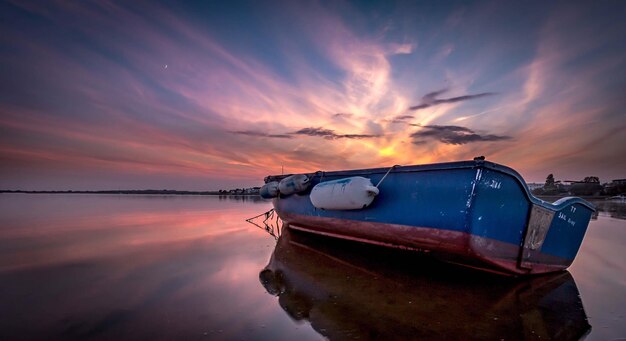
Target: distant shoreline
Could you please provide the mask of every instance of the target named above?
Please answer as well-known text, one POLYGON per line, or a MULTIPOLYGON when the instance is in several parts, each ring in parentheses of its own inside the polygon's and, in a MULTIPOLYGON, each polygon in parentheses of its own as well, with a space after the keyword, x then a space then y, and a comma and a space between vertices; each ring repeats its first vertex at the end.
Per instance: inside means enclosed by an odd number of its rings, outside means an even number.
MULTIPOLYGON (((36 191, 18 190, 0 190, 0 193, 10 193, 33 194, 111 194, 134 195, 193 195, 198 196, 202 195, 219 196, 259 196, 259 193, 228 193, 216 191, 190 191, 168 190, 112 190, 90 191, 77 191, 73 190, 57 191, 44 191, 40 190, 36 191)), ((547 201, 553 201, 570 195, 565 194, 561 195, 533 195, 538 198, 547 201)), ((577 196, 586 199, 604 199, 610 197, 606 195, 592 196, 584 195, 586 196, 577 196)))
POLYGON ((159 195, 204 195, 227 196, 258 196, 258 193, 242 193, 234 194, 215 191, 190 191, 168 190, 113 190, 91 191, 77 191, 73 190, 57 191, 37 191, 15 190, 0 190, 0 193, 11 193, 34 194, 120 194, 159 195))

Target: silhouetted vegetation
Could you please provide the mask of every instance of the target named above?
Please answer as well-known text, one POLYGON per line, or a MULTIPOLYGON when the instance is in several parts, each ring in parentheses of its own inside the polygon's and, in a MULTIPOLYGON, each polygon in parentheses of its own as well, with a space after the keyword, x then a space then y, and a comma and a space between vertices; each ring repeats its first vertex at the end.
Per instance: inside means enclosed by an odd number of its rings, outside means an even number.
POLYGON ((556 181, 553 174, 549 174, 543 187, 536 188, 532 190, 532 193, 536 195, 551 196, 569 195, 584 196, 613 196, 626 194, 626 179, 620 179, 614 180, 609 183, 601 184, 599 177, 595 176, 588 176, 580 181, 570 181, 572 180, 556 181))
POLYGON ((626 179, 616 179, 609 183, 604 185, 604 191, 606 195, 613 196, 618 195, 622 195, 626 194, 626 179))
POLYGON ((553 174, 549 174, 546 179, 546 181, 542 189, 544 195, 554 195, 559 193, 559 189, 556 184, 553 174))
POLYGON ((574 195, 590 195, 597 196, 603 194, 603 187, 600 183, 599 178, 594 176, 586 177, 583 181, 573 182, 570 187, 569 192, 574 195))

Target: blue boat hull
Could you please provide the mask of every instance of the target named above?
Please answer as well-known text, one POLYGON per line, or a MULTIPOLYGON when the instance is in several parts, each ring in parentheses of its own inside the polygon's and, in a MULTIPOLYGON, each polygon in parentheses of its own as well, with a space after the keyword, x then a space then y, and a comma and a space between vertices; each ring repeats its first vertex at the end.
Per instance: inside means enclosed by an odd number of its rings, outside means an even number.
MULTIPOLYGON (((557 271, 567 268, 576 256, 594 209, 592 205, 579 198, 564 198, 554 203, 547 203, 532 196, 520 175, 509 167, 480 160, 394 168, 379 186, 380 193, 369 207, 358 210, 321 210, 313 206, 307 192, 272 199, 278 215, 292 228, 329 236, 394 247, 413 249, 430 252, 443 259, 483 269, 512 274, 533 274, 557 271)), ((363 176, 376 183, 388 172, 388 168, 332 172, 318 172, 310 175, 312 184, 354 176, 363 176)), ((265 182, 279 180, 281 176, 269 176, 265 182)))

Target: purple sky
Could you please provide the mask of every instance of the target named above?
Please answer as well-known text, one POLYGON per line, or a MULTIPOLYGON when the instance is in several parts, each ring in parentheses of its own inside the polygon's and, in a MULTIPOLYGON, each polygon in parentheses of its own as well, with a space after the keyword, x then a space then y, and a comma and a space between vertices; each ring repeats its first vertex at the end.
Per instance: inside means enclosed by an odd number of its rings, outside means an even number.
POLYGON ((517 169, 528 181, 543 182, 549 172, 562 180, 576 180, 595 174, 603 182, 626 177, 626 19, 626 3, 621 1, 585 2, 425 2, 383 2, 365 5, 354 2, 211 2, 185 3, 82 1, 11 1, 0 3, 0 189, 131 189, 158 188, 201 190, 259 185, 266 174, 297 172, 417 164, 468 159, 480 155, 517 169))

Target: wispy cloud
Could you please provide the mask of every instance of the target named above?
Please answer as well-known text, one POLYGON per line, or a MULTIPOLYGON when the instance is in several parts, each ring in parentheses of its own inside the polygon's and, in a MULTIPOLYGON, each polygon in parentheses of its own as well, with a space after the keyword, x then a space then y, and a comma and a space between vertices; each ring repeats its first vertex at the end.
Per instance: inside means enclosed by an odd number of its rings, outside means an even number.
POLYGON ((321 137, 328 140, 345 139, 362 139, 379 137, 382 135, 374 134, 346 134, 336 133, 335 130, 318 127, 310 127, 284 134, 273 134, 256 131, 232 131, 233 134, 243 135, 253 137, 264 137, 271 138, 290 139, 301 136, 321 137))
POLYGON ((297 135, 316 136, 321 137, 332 140, 337 139, 344 139, 342 138, 351 139, 359 139, 379 137, 379 135, 367 134, 341 134, 335 133, 335 131, 330 129, 326 129, 319 127, 315 128, 304 128, 294 132, 291 134, 297 135))
POLYGON ((401 116, 397 116, 392 119, 394 120, 406 120, 411 119, 414 117, 411 115, 399 115, 401 116))
POLYGON ((488 134, 481 135, 468 128, 460 126, 454 126, 429 125, 425 126, 420 126, 420 130, 411 134, 413 144, 419 145, 425 143, 425 140, 435 140, 446 144, 461 145, 469 143, 489 141, 499 141, 512 139, 510 136, 503 136, 488 134))
POLYGON ((382 122, 393 123, 398 123, 407 124, 409 120, 415 119, 413 115, 398 115, 388 119, 383 119, 382 122))
POLYGON ((204 188, 218 186, 228 178, 254 183, 283 164, 293 172, 329 167, 334 169, 455 160, 481 155, 526 171, 541 172, 545 169, 587 169, 594 165, 614 176, 626 167, 626 135, 618 133, 624 125, 621 77, 626 67, 621 36, 626 24, 615 11, 575 3, 564 10, 557 4, 514 23, 505 35, 497 34, 484 18, 507 24, 516 12, 511 4, 455 6, 433 15, 438 23, 452 17, 453 25, 416 24, 406 13, 429 12, 418 4, 397 6, 393 20, 364 29, 360 22, 380 22, 378 15, 355 5, 313 2, 281 5, 280 10, 261 5, 245 13, 232 11, 251 24, 243 28, 221 10, 203 12, 201 20, 186 7, 137 2, 18 2, 0 5, 5 19, 0 24, 4 49, 0 53, 0 146, 0 179, 0 187, 39 179, 75 178, 74 174, 99 174, 83 181, 136 179, 140 188, 168 177, 173 184, 190 177, 204 188), (475 93, 473 89, 497 90, 501 97, 489 92, 475 93), (443 82, 446 88, 429 92, 433 85, 443 82), (249 29, 259 33, 250 41, 249 29))
POLYGON ((272 134, 255 131, 233 131, 234 134, 244 135, 248 136, 259 137, 280 138, 288 139, 293 138, 293 135, 285 134, 272 134))
POLYGON ((424 109, 429 107, 447 103, 453 103, 475 99, 493 95, 496 94, 491 92, 460 96, 444 99, 436 98, 450 89, 443 89, 441 90, 435 91, 427 94, 422 97, 420 104, 413 106, 409 107, 409 110, 417 110, 424 109))

